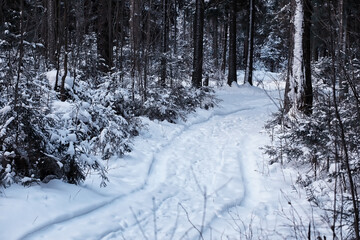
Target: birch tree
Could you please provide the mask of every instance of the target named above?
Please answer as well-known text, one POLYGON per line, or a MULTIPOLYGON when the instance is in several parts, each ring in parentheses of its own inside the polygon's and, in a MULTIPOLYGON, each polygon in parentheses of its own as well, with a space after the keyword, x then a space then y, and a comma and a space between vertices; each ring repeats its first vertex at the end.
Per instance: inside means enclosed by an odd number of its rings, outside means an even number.
POLYGON ((310 37, 309 39, 310 31, 310 20, 311 14, 309 13, 310 9, 310 1, 306 0, 292 0, 293 16, 292 21, 293 25, 292 34, 291 53, 289 61, 288 77, 285 92, 285 110, 289 115, 291 117, 295 117, 300 113, 311 114, 312 104, 312 92, 310 66, 310 37))

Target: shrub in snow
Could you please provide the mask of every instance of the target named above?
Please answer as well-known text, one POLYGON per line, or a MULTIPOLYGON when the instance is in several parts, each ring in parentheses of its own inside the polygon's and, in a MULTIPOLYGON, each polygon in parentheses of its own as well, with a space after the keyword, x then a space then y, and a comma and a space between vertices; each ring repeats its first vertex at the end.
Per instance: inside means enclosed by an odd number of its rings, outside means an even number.
POLYGON ((47 155, 47 144, 50 139, 50 133, 47 131, 54 126, 52 119, 48 118, 47 114, 50 110, 43 98, 39 98, 39 91, 43 91, 44 79, 40 76, 35 76, 31 82, 26 82, 23 78, 19 86, 19 90, 17 102, 16 104, 14 98, 11 94, 6 96, 10 101, 5 98, 1 98, 0 107, 0 156, 1 164, 3 168, 0 172, 1 180, 5 186, 12 182, 9 181, 10 173, 5 169, 11 169, 11 176, 14 182, 20 182, 23 178, 28 177, 28 181, 44 180, 47 176, 52 175, 57 177, 61 176, 60 169, 57 165, 55 159, 47 155))
POLYGON ((51 143, 53 155, 69 159, 63 165, 67 181, 71 183, 78 183, 86 178, 85 173, 92 169, 97 171, 103 179, 102 185, 106 185, 107 177, 103 161, 108 160, 114 157, 119 157, 132 150, 131 138, 136 135, 141 125, 139 120, 131 116, 119 112, 117 108, 116 100, 121 96, 115 88, 109 88, 108 81, 104 81, 95 88, 84 82, 80 81, 76 86, 74 92, 69 90, 69 94, 76 102, 69 101, 64 111, 54 111, 53 116, 58 126, 52 133, 51 139, 51 143))
POLYGON ((167 121, 173 123, 178 119, 186 120, 186 115, 196 110, 196 108, 202 108, 206 109, 214 107, 218 103, 218 99, 215 98, 214 92, 211 88, 205 87, 199 89, 180 86, 172 88, 149 88, 146 100, 142 105, 140 102, 135 102, 133 107, 129 109, 133 109, 132 114, 138 116, 146 116, 153 120, 167 121))
MULTIPOLYGON (((32 80, 21 79, 19 87, 18 102, 15 107, 13 95, 3 94, 0 100, 0 182, 6 186, 14 182, 26 184, 36 181, 47 182, 55 178, 64 180, 68 182, 77 184, 85 179, 87 173, 92 169, 98 172, 103 180, 102 185, 105 185, 107 178, 103 160, 123 155, 131 149, 131 137, 136 135, 140 122, 132 117, 126 119, 116 112, 110 100, 100 100, 101 93, 106 92, 102 87, 94 90, 84 88, 80 84, 75 91, 67 88, 68 101, 63 103, 58 100, 56 94, 43 75, 39 76, 31 76, 32 80)), ((5 88, 1 93, 6 93, 5 88)))

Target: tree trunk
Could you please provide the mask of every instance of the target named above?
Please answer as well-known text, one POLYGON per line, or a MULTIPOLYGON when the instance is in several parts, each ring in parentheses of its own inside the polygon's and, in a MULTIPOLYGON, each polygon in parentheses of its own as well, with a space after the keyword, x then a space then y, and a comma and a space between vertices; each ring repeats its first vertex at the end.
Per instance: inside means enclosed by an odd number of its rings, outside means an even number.
POLYGON ((64 57, 64 73, 62 77, 60 92, 61 97, 61 101, 65 101, 66 100, 65 91, 65 81, 67 76, 68 68, 68 18, 67 20, 68 11, 67 0, 64 0, 64 21, 63 25, 64 41, 64 52, 65 50, 64 57))
POLYGON ((20 34, 19 53, 18 66, 16 82, 15 86, 14 99, 14 110, 16 114, 15 120, 16 126, 15 144, 17 145, 18 143, 19 131, 18 132, 20 122, 19 117, 20 112, 19 105, 19 86, 21 78, 22 69, 24 54, 24 4, 24 0, 20 0, 20 34))
POLYGON ((249 12, 248 33, 248 45, 246 57, 246 63, 245 74, 244 83, 248 83, 251 85, 253 85, 252 77, 253 73, 253 58, 254 32, 254 17, 255 9, 254 5, 255 5, 254 0, 250 0, 249 8, 249 12))
POLYGON ((98 7, 97 12, 98 16, 97 39, 97 48, 99 56, 98 57, 98 67, 100 71, 105 73, 110 71, 112 67, 112 51, 113 47, 112 30, 112 5, 111 0, 100 0, 98 3, 98 7))
POLYGON ((223 33, 223 47, 222 60, 222 64, 221 69, 224 74, 225 72, 226 67, 227 53, 227 49, 228 27, 228 15, 227 8, 225 8, 225 21, 223 33))
POLYGON ((197 88, 201 87, 202 81, 202 76, 203 54, 203 39, 204 17, 204 0, 196 0, 196 9, 194 19, 194 46, 193 65, 192 82, 192 86, 197 88))
POLYGON ((219 66, 218 51, 218 17, 216 14, 212 19, 212 53, 214 61, 214 66, 218 71, 219 66))
POLYGON ((48 0, 47 3, 47 23, 48 27, 47 32, 47 40, 48 58, 49 62, 52 68, 55 65, 56 61, 55 50, 56 52, 56 44, 55 29, 56 31, 55 22, 55 0, 48 0))
MULTIPOLYGON (((292 73, 291 69, 292 69, 293 62, 294 42, 294 24, 290 24, 289 30, 290 33, 288 37, 289 50, 288 55, 287 72, 286 77, 286 81, 284 99, 284 113, 288 113, 289 112, 292 105, 291 103, 290 94, 290 77, 292 73)), ((295 8, 294 7, 294 1, 291 1, 291 9, 295 8)))
POLYGON ((307 6, 305 8, 304 0, 292 0, 294 17, 293 15, 293 22, 292 55, 290 60, 288 81, 285 93, 288 102, 285 101, 285 108, 291 117, 296 117, 299 112, 307 114, 311 114, 312 104, 312 90, 311 83, 310 60, 310 23, 311 13, 309 13, 310 3, 306 2, 307 6))
POLYGON ((303 42, 304 64, 305 77, 304 96, 304 105, 302 110, 306 115, 310 115, 312 113, 313 93, 312 87, 311 70, 311 27, 312 9, 311 0, 304 0, 304 31, 303 42))
POLYGON ((174 46, 173 51, 175 55, 177 54, 178 50, 177 51, 178 46, 177 45, 178 31, 177 27, 178 29, 177 21, 178 13, 177 0, 174 0, 174 14, 173 18, 174 24, 174 46))
POLYGON ((84 39, 85 31, 85 21, 84 4, 84 0, 77 0, 75 4, 76 11, 75 12, 75 16, 76 20, 75 24, 76 31, 74 35, 75 37, 75 45, 72 52, 72 58, 71 56, 72 61, 71 65, 73 66, 72 71, 73 69, 73 84, 72 89, 75 85, 75 81, 77 77, 77 69, 79 69, 80 62, 82 61, 81 56, 80 57, 82 50, 83 52, 83 47, 82 43, 84 39))
POLYGON ((160 85, 163 87, 167 86, 166 85, 166 78, 167 72, 166 74, 167 68, 167 57, 166 55, 168 51, 168 35, 169 31, 168 16, 168 0, 162 0, 163 2, 163 11, 162 30, 162 47, 161 66, 161 74, 160 85))
POLYGON ((59 84, 60 66, 60 56, 62 44, 60 37, 60 26, 62 21, 60 18, 61 14, 60 13, 60 1, 62 0, 55 0, 55 16, 56 22, 55 20, 56 29, 55 33, 56 49, 55 58, 56 56, 56 71, 57 69, 56 75, 56 79, 54 89, 56 92, 58 89, 59 84))
MULTIPOLYGON (((346 55, 347 57, 346 50, 346 37, 347 29, 346 22, 347 24, 346 17, 344 11, 345 11, 344 7, 346 6, 345 0, 339 0, 338 6, 339 10, 338 17, 339 27, 339 31, 338 38, 339 36, 338 43, 338 59, 342 65, 343 66, 347 65, 346 64, 346 55)), ((340 96, 342 99, 349 91, 349 87, 347 83, 341 79, 339 80, 340 96)))
POLYGON ((140 10, 140 6, 139 0, 131 0, 130 13, 131 18, 130 25, 130 33, 131 45, 132 59, 131 76, 132 98, 134 101, 135 95, 135 86, 136 78, 138 78, 140 74, 140 53, 139 55, 140 43, 141 32, 140 25, 140 19, 141 15, 140 10))
POLYGON ((125 25, 124 22, 124 10, 125 6, 124 4, 124 0, 122 0, 120 1, 119 12, 120 10, 119 15, 120 27, 119 31, 120 45, 120 56, 118 60, 119 62, 119 71, 121 72, 120 77, 120 82, 122 82, 123 74, 123 56, 124 38, 124 30, 123 26, 125 25))
POLYGON ((227 82, 229 86, 231 86, 233 82, 237 82, 236 67, 236 0, 232 0, 230 6, 229 33, 229 63, 228 78, 227 82))
POLYGON ((146 29, 146 43, 144 57, 145 57, 144 66, 144 87, 143 96, 145 102, 147 98, 147 91, 148 79, 149 59, 150 45, 151 35, 150 37, 151 31, 151 22, 152 0, 150 0, 149 3, 149 8, 147 14, 146 20, 147 24, 146 29))

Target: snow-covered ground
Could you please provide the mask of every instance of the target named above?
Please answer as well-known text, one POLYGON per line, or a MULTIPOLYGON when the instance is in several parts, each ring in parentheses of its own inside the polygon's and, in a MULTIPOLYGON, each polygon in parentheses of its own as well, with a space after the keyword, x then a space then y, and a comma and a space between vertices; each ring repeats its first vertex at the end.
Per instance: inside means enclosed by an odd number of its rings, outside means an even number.
POLYGON ((86 181, 79 186, 70 185, 55 179, 47 184, 40 184, 26 188, 16 184, 6 189, 1 188, 0 207, 0 239, 134 239, 297 239, 305 239, 309 223, 321 221, 317 215, 312 211, 304 193, 294 185, 296 174, 290 170, 284 170, 278 165, 267 165, 267 159, 259 148, 271 142, 263 129, 264 123, 277 108, 269 96, 276 98, 280 95, 276 89, 283 84, 272 81, 277 76, 261 78, 258 72, 259 79, 263 82, 255 84, 272 91, 265 92, 262 88, 243 85, 217 89, 217 95, 222 101, 217 108, 208 111, 200 110, 189 116, 188 121, 175 124, 164 122, 153 122, 146 119, 141 120, 148 125, 134 141, 135 149, 123 158, 106 163, 110 182, 106 188, 100 188, 100 178, 90 172, 86 181))

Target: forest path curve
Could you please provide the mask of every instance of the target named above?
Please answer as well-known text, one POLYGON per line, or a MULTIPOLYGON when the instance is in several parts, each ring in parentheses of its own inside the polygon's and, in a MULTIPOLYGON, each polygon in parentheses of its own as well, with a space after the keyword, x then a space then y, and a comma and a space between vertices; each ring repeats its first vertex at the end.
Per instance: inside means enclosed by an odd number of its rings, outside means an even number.
MULTIPOLYGON (((253 200, 259 192, 258 186, 262 184, 253 175, 257 169, 261 153, 258 148, 268 141, 266 135, 260 133, 265 119, 269 118, 270 112, 274 110, 274 106, 261 89, 248 86, 237 86, 232 88, 227 88, 219 92, 219 96, 223 101, 218 108, 208 111, 201 110, 195 114, 186 122, 175 125, 167 123, 149 123, 149 135, 141 139, 143 147, 137 148, 126 161, 139 161, 131 167, 143 165, 137 173, 123 167, 123 171, 129 171, 127 175, 110 171, 110 175, 122 182, 132 183, 128 189, 118 195, 114 195, 87 208, 60 215, 34 228, 22 235, 21 239, 56 239, 60 236, 64 239, 169 239, 196 239, 199 235, 194 226, 204 230, 204 235, 210 228, 213 234, 224 232, 223 226, 215 223, 220 218, 230 209, 236 206, 241 207, 249 213, 246 209, 249 204, 254 205, 253 200), (143 161, 134 159, 143 156, 143 161)), ((113 167, 118 170, 115 163, 113 167)))

